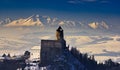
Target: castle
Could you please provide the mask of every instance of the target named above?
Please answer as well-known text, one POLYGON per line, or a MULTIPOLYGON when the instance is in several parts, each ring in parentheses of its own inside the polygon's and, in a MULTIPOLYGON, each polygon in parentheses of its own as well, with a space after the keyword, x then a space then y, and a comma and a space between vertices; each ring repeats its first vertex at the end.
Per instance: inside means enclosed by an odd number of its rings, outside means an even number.
POLYGON ((54 40, 41 40, 41 46, 40 59, 40 64, 44 66, 51 64, 53 61, 53 59, 62 54, 64 49, 66 49, 66 41, 64 39, 64 31, 61 27, 60 25, 56 31, 56 38, 58 39, 54 40))

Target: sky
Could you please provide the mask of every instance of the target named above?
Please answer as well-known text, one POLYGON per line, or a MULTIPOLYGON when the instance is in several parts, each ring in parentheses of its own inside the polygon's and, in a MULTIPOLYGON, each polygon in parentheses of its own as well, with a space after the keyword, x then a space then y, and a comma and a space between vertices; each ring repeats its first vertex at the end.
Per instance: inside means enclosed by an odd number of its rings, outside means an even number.
POLYGON ((120 0, 0 0, 0 18, 4 18, 9 17, 14 18, 23 17, 27 17, 34 14, 47 15, 54 17, 58 17, 65 18, 74 19, 83 17, 87 18, 95 16, 95 17, 98 16, 106 18, 107 17, 111 17, 118 18, 120 15, 120 8, 119 10, 120 4, 120 0), (74 17, 75 18, 70 18, 70 17, 74 17))

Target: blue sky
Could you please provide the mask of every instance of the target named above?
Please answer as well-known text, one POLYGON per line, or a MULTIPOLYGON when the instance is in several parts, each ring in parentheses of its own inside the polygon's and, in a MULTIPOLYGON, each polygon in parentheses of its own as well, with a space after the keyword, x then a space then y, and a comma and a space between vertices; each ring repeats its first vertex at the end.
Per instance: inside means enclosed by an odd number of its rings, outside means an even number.
POLYGON ((120 6, 120 0, 0 0, 0 18, 4 18, 8 17, 15 18, 23 17, 27 17, 33 14, 48 15, 48 16, 64 18, 73 19, 79 18, 83 19, 88 18, 92 18, 101 17, 102 19, 106 18, 110 19, 112 18, 116 19, 115 18, 119 19, 120 17, 120 12, 119 14, 120 10, 119 8, 120 6))

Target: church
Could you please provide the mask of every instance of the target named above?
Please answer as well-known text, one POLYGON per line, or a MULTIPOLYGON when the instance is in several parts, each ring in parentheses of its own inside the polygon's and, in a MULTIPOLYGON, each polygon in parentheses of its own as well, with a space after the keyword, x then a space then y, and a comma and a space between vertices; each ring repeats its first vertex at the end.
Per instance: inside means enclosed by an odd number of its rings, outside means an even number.
POLYGON ((66 41, 64 39, 64 31, 60 25, 56 31, 56 40, 41 40, 41 46, 40 59, 40 64, 44 66, 48 65, 52 63, 54 58, 55 58, 63 53, 63 50, 67 49, 66 48, 66 41))

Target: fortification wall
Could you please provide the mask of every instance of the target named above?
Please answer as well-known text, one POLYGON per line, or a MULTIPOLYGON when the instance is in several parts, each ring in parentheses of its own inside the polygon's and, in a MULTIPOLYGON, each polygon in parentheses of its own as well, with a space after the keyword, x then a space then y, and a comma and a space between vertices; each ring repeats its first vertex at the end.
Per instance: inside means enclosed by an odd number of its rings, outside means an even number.
POLYGON ((41 40, 41 47, 45 48, 46 47, 54 47, 61 48, 62 46, 60 41, 56 40, 41 40))
POLYGON ((41 40, 41 50, 40 54, 41 52, 40 56, 41 60, 40 58, 41 62, 41 64, 44 65, 50 64, 53 60, 55 57, 56 59, 56 56, 60 55, 62 52, 62 43, 60 41, 56 40, 41 40))

